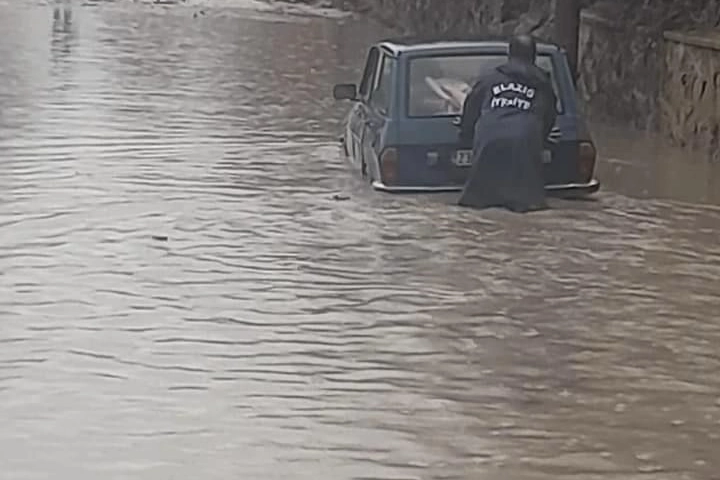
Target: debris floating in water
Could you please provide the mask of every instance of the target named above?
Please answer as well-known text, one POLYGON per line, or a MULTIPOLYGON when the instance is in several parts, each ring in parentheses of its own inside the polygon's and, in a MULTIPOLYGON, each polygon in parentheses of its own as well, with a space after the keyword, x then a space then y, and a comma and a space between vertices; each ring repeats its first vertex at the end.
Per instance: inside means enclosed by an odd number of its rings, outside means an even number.
POLYGON ((164 235, 152 235, 152 239, 158 241, 168 241, 168 236, 164 235))
POLYGON ((350 199, 350 195, 336 194, 334 196, 333 194, 333 199, 337 201, 345 201, 350 199))

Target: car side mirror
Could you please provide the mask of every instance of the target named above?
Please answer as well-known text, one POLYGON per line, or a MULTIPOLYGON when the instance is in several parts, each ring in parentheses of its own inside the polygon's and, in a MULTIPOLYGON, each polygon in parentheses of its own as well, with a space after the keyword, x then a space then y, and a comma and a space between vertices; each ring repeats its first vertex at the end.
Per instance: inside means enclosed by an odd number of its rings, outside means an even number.
POLYGON ((333 91, 333 96, 335 100, 357 100, 357 88, 355 84, 339 84, 334 86, 333 91))

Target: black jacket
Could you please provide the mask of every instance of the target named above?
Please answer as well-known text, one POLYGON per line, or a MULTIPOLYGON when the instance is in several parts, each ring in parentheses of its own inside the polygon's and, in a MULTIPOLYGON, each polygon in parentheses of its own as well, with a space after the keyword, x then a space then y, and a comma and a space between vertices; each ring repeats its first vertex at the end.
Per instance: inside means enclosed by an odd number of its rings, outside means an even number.
POLYGON ((460 140, 462 144, 472 145, 476 121, 482 116, 490 114, 499 120, 518 115, 530 115, 536 118, 540 123, 544 138, 548 136, 556 120, 556 98, 549 75, 537 66, 512 60, 492 70, 475 84, 465 100, 460 126, 460 140))

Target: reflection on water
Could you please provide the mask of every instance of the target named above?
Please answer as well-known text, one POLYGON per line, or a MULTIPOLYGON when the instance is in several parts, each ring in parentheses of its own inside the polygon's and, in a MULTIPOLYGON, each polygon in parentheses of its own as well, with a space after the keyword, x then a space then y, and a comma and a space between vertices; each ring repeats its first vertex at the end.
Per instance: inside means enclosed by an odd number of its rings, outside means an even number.
MULTIPOLYGON (((493 211, 479 213, 453 206, 453 196, 395 197, 372 193, 339 162, 336 135, 344 110, 330 101, 331 84, 357 77, 366 43, 379 34, 362 23, 214 7, 195 17, 196 7, 99 2, 56 17, 49 7, 1 5, 0 81, 0 318, 0 411, 4 478, 411 479, 555 479, 564 475, 586 479, 708 479, 717 473, 720 412, 718 296, 720 210, 700 205, 623 196, 623 179, 605 175, 610 187, 593 202, 557 202, 551 211, 522 216, 493 211), (349 201, 335 201, 338 192, 351 196, 349 201)), ((659 176, 636 182, 651 191, 659 176)))
POLYGON ((62 5, 58 2, 53 5, 53 17, 51 39, 50 45, 51 49, 51 64, 54 68, 54 76, 63 76, 62 67, 69 63, 68 58, 72 52, 72 47, 76 40, 75 31, 72 19, 72 4, 67 2, 62 5))

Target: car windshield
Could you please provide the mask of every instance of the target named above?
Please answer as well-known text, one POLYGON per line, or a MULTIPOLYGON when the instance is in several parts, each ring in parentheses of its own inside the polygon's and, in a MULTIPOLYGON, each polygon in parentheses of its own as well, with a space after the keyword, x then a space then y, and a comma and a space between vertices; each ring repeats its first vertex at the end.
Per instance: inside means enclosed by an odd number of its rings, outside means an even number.
MULTIPOLYGON (((507 54, 486 54, 456 55, 419 57, 410 60, 409 73, 408 117, 417 117, 455 116, 460 114, 465 97, 478 78, 485 73, 507 61, 507 54)), ((558 113, 562 113, 563 109, 558 91, 552 59, 549 55, 538 55, 537 65, 549 73, 558 99, 556 106, 558 113)))

